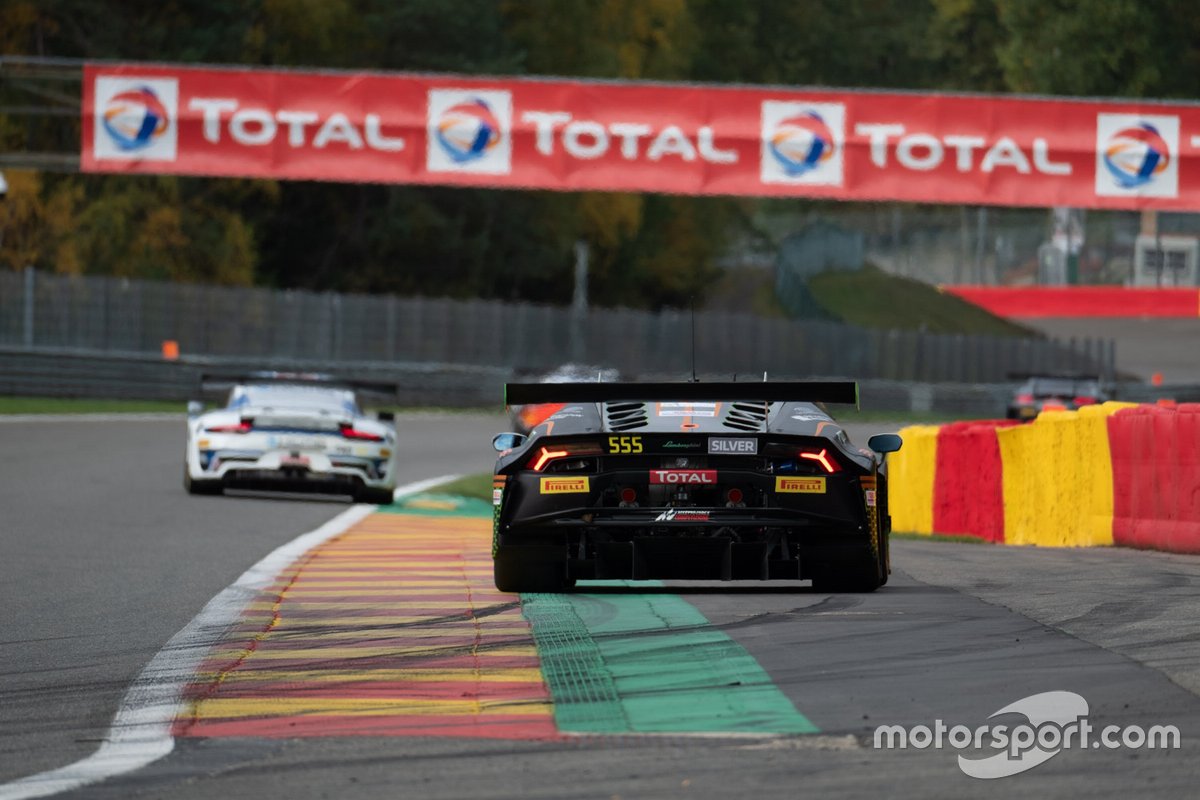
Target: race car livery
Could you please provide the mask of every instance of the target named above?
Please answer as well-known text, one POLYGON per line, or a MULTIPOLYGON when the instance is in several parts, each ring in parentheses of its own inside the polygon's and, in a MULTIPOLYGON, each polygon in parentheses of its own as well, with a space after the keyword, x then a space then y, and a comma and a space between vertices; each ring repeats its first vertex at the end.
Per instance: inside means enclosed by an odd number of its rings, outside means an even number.
POLYGON ((391 503, 395 487, 396 433, 389 414, 373 419, 361 412, 353 386, 329 377, 270 373, 235 381, 224 408, 201 414, 197 403, 189 404, 184 471, 184 487, 191 494, 219 494, 228 488, 317 492, 352 496, 358 502, 391 503))
POLYGON ((898 435, 872 436, 869 449, 858 448, 818 402, 857 402, 854 383, 734 383, 620 384, 509 384, 508 403, 561 402, 563 406, 525 436, 514 433, 498 434, 493 443, 499 452, 494 481, 494 570, 496 586, 505 591, 560 591, 581 579, 810 579, 821 589, 871 592, 886 582, 889 571, 886 454, 901 447, 898 435))

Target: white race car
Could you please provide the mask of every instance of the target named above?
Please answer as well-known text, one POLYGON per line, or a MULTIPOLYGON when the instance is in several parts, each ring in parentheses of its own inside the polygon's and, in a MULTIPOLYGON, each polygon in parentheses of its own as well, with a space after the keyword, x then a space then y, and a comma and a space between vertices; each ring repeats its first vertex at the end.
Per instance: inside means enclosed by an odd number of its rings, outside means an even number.
POLYGON ((223 383, 233 383, 225 408, 204 413, 202 403, 189 403, 183 487, 191 494, 220 494, 227 488, 317 492, 352 496, 356 501, 383 504, 392 502, 396 481, 396 434, 390 413, 372 419, 361 412, 352 383, 338 381, 326 376, 264 373, 223 383))

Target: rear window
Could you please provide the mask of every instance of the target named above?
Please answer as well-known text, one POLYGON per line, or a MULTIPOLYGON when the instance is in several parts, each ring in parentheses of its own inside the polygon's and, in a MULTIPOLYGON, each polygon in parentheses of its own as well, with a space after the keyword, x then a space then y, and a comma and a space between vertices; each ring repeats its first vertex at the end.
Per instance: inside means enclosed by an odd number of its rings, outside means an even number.
POLYGON ((1038 397, 1072 397, 1076 395, 1075 382, 1068 379, 1035 379, 1032 383, 1031 393, 1038 397))
POLYGON ((230 408, 248 406, 295 409, 317 409, 358 415, 359 411, 352 391, 343 389, 299 385, 274 384, 270 385, 252 385, 235 387, 231 393, 229 403, 230 408))
POLYGON ((1039 378, 1034 379, 1022 386, 1019 392, 1033 395, 1040 398, 1053 397, 1065 398, 1082 397, 1098 398, 1101 394, 1100 384, 1094 380, 1077 380, 1062 378, 1039 378))

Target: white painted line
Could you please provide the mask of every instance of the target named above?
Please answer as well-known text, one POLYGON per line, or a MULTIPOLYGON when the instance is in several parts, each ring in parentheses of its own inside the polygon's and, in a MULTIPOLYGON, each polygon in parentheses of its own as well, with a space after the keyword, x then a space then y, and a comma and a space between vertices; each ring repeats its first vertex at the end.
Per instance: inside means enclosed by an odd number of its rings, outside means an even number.
MULTIPOLYGON (((186 709, 181 694, 210 650, 264 588, 270 585, 281 571, 310 550, 340 534, 375 511, 376 505, 357 504, 318 528, 304 534, 272 551, 206 604, 202 610, 159 651, 133 682, 123 699, 103 744, 92 756, 66 766, 0 785, 0 800, 26 800, 72 790, 145 767, 173 751, 174 739, 170 733, 174 720, 186 709)), ((450 475, 411 483, 396 490, 397 498, 452 480, 460 476, 450 475)))
POLYGON ((460 474, 450 474, 411 483, 396 489, 394 493, 394 498, 398 500, 404 496, 419 493, 431 488, 456 480, 464 476, 460 474))

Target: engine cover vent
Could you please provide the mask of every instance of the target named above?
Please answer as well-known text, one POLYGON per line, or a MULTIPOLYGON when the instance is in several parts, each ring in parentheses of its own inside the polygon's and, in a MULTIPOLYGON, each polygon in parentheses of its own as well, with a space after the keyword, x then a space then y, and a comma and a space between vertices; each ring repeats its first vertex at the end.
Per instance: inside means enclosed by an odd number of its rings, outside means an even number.
POLYGON ((607 425, 610 430, 619 432, 637 429, 645 426, 649 422, 644 402, 616 402, 605 404, 605 412, 607 425))
POLYGON ((736 402, 731 404, 730 408, 723 421, 724 426, 736 430, 747 432, 756 432, 764 430, 769 414, 769 404, 736 402))

